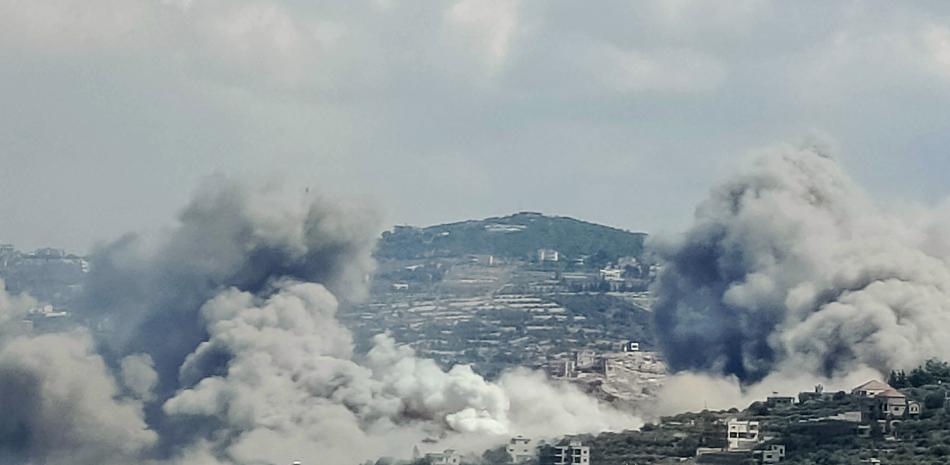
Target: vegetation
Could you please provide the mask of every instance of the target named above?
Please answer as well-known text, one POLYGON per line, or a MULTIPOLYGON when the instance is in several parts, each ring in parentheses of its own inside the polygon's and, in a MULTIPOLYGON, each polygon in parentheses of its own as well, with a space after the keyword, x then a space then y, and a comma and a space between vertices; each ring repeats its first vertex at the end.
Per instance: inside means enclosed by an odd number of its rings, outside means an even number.
POLYGON ((473 254, 489 254, 501 257, 517 259, 536 259, 537 250, 542 248, 556 250, 566 259, 586 258, 592 266, 601 266, 624 256, 642 257, 646 234, 636 233, 566 217, 545 216, 538 213, 522 212, 511 216, 468 221, 422 228, 400 227, 383 233, 376 252, 376 257, 392 259, 408 259, 463 256, 473 254))

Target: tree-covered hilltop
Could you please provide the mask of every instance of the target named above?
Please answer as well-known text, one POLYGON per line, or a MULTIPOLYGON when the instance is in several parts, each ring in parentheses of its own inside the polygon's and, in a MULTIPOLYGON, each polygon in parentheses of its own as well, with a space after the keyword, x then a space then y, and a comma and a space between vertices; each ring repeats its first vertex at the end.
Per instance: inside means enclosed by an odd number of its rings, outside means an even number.
POLYGON ((531 212, 521 212, 514 215, 453 223, 420 228, 400 226, 383 233, 376 252, 377 258, 390 259, 407 259, 462 256, 473 254, 486 254, 515 259, 536 259, 539 248, 556 250, 562 258, 572 260, 585 257, 590 260, 608 262, 624 256, 641 257, 646 235, 566 217, 544 215, 531 212))

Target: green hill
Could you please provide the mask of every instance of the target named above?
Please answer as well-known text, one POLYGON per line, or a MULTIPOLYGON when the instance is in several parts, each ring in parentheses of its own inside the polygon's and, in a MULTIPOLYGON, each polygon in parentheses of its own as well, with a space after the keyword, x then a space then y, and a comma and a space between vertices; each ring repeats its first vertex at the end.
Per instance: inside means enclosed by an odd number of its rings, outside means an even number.
POLYGON ((625 256, 641 257, 646 233, 636 233, 566 217, 548 216, 532 212, 522 212, 513 215, 432 226, 424 228, 397 226, 391 231, 384 232, 378 246, 376 257, 383 259, 407 259, 463 256, 473 254, 489 254, 501 257, 524 259, 536 258, 539 249, 552 249, 558 251, 564 261, 586 256, 599 261, 613 260, 625 256))

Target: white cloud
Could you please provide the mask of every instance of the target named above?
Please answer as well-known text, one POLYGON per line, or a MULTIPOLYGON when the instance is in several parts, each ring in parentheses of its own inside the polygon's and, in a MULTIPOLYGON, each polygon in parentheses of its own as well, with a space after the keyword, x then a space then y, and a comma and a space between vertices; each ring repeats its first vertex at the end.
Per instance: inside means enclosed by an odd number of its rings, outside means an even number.
POLYGON ((649 54, 635 50, 625 50, 609 44, 604 44, 591 53, 596 65, 590 70, 593 78, 597 79, 601 86, 621 93, 658 92, 712 92, 723 83, 727 76, 725 66, 712 56, 686 49, 661 50, 649 54))
POLYGON ((475 50, 480 57, 484 65, 491 70, 496 70, 504 64, 510 53, 512 42, 518 23, 518 8, 519 0, 461 0, 454 4, 448 11, 446 15, 450 31, 463 36, 467 46, 475 50))

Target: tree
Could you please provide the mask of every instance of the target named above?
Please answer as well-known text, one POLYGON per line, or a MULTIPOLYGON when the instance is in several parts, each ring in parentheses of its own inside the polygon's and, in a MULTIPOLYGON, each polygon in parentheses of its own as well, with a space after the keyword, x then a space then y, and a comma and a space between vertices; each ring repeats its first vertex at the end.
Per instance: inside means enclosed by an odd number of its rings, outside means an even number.
POLYGON ((915 387, 919 387, 931 384, 933 384, 935 379, 933 375, 922 367, 918 367, 913 369, 908 377, 908 381, 911 386, 915 387))
POLYGON ((941 409, 944 405, 945 400, 945 396, 944 392, 940 391, 941 392, 932 392, 926 395, 924 401, 924 405, 926 409, 931 410, 941 409))
POLYGON ((906 372, 903 369, 898 371, 891 371, 888 380, 888 384, 895 388, 900 389, 904 388, 909 387, 909 384, 906 372))

